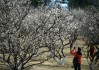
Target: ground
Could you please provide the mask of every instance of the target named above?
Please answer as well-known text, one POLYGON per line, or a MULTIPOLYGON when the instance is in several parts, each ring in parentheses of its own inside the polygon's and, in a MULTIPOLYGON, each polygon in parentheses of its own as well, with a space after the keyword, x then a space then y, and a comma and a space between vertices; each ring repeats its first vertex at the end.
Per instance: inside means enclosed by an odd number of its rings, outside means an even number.
MULTIPOLYGON (((71 55, 70 54, 70 49, 69 48, 65 48, 64 52, 66 56, 65 59, 65 61, 63 62, 65 62, 63 66, 58 64, 58 63, 53 60, 55 59, 50 59, 42 64, 36 65, 33 66, 25 70, 74 70, 72 63, 73 56, 71 55)), ((84 70, 89 70, 88 60, 86 58, 84 54, 84 52, 82 49, 83 54, 82 59, 81 69, 84 70)), ((7 68, 2 65, 0 65, 0 70, 8 70, 8 68, 7 68)), ((32 64, 30 63, 35 63, 39 61, 35 61, 33 60, 29 63, 32 64)), ((42 56, 39 58, 43 57, 41 58, 46 58, 42 56)), ((45 54, 44 53, 44 55, 45 55, 45 54)), ((1 63, 0 62, 0 64, 1 64, 1 63)))
MULTIPOLYGON (((66 54, 65 61, 64 60, 65 64, 63 66, 58 64, 59 63, 57 63, 52 59, 49 60, 42 64, 38 65, 36 65, 30 68, 29 70, 74 70, 73 67, 72 63, 73 55, 72 57, 69 53, 69 51, 67 51, 64 53, 68 52, 68 54, 66 54)), ((88 66, 89 68, 88 63, 88 62, 84 55, 82 57, 82 65, 81 63, 82 67, 81 65, 82 70, 88 70, 88 66)))
MULTIPOLYGON (((70 62, 71 58, 68 58, 66 62, 69 62, 64 64, 66 65, 62 66, 54 63, 46 62, 44 64, 36 66, 31 67, 29 70, 74 70, 72 66, 72 63, 70 62)), ((84 58, 83 60, 84 62, 82 64, 82 70, 88 70, 88 64, 84 58)))

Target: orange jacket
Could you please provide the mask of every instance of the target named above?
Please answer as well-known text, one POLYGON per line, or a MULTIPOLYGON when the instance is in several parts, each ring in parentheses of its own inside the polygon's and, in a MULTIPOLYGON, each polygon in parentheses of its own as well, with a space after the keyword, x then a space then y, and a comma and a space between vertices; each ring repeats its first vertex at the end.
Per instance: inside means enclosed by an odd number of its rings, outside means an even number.
POLYGON ((77 56, 78 58, 79 63, 81 64, 82 54, 78 54, 76 50, 74 49, 70 51, 72 52, 71 53, 74 57, 77 56))

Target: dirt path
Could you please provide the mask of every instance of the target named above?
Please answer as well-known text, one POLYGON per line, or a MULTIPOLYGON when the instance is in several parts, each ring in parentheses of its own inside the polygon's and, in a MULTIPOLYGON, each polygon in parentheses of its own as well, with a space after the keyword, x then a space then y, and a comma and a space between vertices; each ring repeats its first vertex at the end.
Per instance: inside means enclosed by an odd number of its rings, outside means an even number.
POLYGON ((40 66, 34 66, 30 69, 28 70, 53 70, 48 68, 47 67, 41 66, 40 66))

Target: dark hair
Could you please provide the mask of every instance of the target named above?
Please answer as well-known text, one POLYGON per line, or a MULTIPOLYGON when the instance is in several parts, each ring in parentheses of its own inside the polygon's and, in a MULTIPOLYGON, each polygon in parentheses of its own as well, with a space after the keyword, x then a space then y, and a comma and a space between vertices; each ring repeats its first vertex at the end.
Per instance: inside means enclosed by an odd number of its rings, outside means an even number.
POLYGON ((75 45, 74 48, 75 49, 76 49, 75 45))
POLYGON ((81 51, 81 49, 82 48, 78 47, 78 51, 81 51))

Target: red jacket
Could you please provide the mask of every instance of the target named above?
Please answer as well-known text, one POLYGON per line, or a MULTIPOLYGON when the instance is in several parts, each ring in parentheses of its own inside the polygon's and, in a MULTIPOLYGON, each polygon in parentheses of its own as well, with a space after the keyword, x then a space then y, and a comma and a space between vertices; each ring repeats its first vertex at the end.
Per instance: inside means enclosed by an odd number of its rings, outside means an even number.
POLYGON ((82 53, 80 55, 74 48, 71 52, 71 53, 74 57, 77 56, 78 57, 78 61, 81 65, 82 53))

